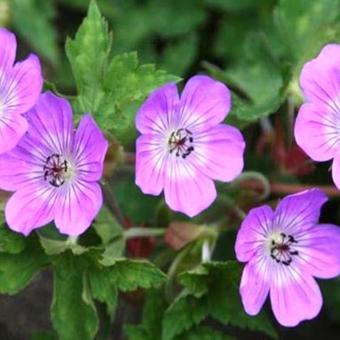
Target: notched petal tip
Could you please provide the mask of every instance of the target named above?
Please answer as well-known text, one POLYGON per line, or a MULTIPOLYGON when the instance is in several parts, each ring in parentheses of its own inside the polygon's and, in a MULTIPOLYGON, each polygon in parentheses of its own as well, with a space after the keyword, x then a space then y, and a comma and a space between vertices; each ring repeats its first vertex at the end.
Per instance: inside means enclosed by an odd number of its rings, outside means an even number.
POLYGON ((191 171, 191 175, 188 177, 183 177, 175 171, 172 173, 165 175, 165 184, 164 188, 165 200, 167 204, 172 210, 183 213, 191 218, 196 216, 205 210, 215 201, 217 194, 213 180, 200 173, 196 173, 196 171, 186 169, 182 171, 191 171))
POLYGON ((139 109, 136 115, 135 124, 138 131, 143 134, 162 132, 168 128, 168 125, 175 123, 177 120, 177 113, 179 98, 177 87, 175 83, 168 83, 153 91, 139 109))
POLYGON ((200 130, 205 129, 210 126, 212 127, 222 122, 229 112, 231 107, 231 93, 226 85, 207 76, 198 75, 189 79, 185 86, 180 99, 181 122, 186 124, 184 125, 191 130, 200 130))
POLYGON ((288 271, 276 274, 270 288, 270 296, 272 308, 275 317, 280 324, 286 327, 294 327, 305 320, 310 320, 316 317, 319 313, 321 309, 323 301, 320 290, 314 278, 307 273, 300 272, 299 270, 292 271, 288 271), (284 280, 280 284, 278 280, 284 280))
POLYGON ((292 232, 306 229, 318 223, 321 209, 324 203, 328 201, 328 198, 323 191, 317 188, 313 188, 287 196, 282 199, 277 206, 275 213, 275 223, 287 231, 292 232))
POLYGON ((305 63, 302 69, 300 77, 300 86, 305 96, 308 101, 318 102, 319 104, 328 106, 328 102, 335 100, 339 95, 337 87, 333 85, 335 81, 339 82, 340 62, 340 44, 329 44, 322 49, 317 57, 305 63))

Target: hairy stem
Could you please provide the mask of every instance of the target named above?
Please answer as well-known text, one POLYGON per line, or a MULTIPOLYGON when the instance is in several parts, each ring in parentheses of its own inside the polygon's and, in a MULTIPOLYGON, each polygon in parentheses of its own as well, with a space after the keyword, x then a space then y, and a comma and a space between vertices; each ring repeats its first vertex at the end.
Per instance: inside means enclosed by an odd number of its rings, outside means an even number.
POLYGON ((107 183, 101 180, 101 184, 104 196, 104 201, 105 203, 117 220, 117 221, 121 226, 125 226, 125 219, 123 213, 122 213, 115 196, 109 184, 108 186, 107 183))

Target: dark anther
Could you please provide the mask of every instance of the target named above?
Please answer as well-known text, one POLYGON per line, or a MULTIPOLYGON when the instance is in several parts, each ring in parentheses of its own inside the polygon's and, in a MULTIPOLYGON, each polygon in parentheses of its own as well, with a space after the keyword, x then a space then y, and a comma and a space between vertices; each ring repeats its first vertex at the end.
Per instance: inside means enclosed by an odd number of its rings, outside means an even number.
POLYGON ((194 152, 194 148, 191 144, 195 141, 194 140, 192 136, 192 132, 190 130, 182 128, 172 132, 168 141, 170 155, 171 154, 175 151, 176 158, 181 156, 184 160, 193 150, 194 152))
POLYGON ((46 158, 46 160, 45 164, 43 168, 44 172, 44 180, 49 182, 52 186, 57 187, 58 187, 62 186, 65 182, 65 175, 68 170, 68 164, 67 160, 62 160, 62 159, 61 155, 57 154, 52 154, 46 158))
POLYGON ((289 242, 293 243, 297 243, 297 242, 292 235, 288 235, 289 241, 289 242))
POLYGON ((281 261, 281 263, 287 266, 289 266, 292 261, 292 260, 291 256, 287 261, 281 261))
POLYGON ((288 266, 292 263, 293 259, 293 256, 297 256, 299 254, 297 250, 291 249, 294 243, 298 243, 298 241, 296 241, 292 235, 287 235, 284 233, 280 233, 281 239, 281 241, 277 241, 274 239, 271 240, 271 244, 270 255, 277 263, 281 263, 286 266, 288 266))

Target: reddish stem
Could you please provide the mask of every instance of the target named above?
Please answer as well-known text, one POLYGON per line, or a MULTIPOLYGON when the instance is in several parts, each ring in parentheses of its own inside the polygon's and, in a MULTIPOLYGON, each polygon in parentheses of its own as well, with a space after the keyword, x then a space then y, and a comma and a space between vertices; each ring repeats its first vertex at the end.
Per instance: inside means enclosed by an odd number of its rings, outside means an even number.
MULTIPOLYGON (((316 187, 320 189, 329 196, 336 197, 340 196, 340 191, 336 187, 329 185, 318 185, 296 184, 291 184, 276 182, 272 182, 270 185, 272 194, 290 194, 309 189, 316 187)), ((239 185, 243 188, 256 190, 261 191, 262 189, 262 183, 255 181, 244 181, 239 185)))

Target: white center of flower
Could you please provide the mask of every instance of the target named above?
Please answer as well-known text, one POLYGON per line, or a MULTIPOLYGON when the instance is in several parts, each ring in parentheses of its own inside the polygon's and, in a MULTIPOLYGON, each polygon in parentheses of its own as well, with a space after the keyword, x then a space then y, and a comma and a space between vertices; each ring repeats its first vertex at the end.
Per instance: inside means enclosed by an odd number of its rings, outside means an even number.
POLYGON ((171 155, 173 152, 177 157, 181 157, 184 159, 188 156, 189 156, 192 151, 194 151, 193 141, 194 142, 193 136, 191 131, 185 128, 181 128, 171 132, 168 141, 168 149, 171 155))
POLYGON ((296 244, 298 243, 292 235, 285 234, 284 232, 276 232, 271 235, 268 239, 267 244, 268 250, 271 258, 277 262, 277 263, 289 266, 293 260, 293 256, 298 255, 298 250, 294 249, 296 244))
POLYGON ((44 180, 49 182, 52 186, 56 187, 60 187, 67 181, 71 179, 74 175, 74 169, 71 164, 64 156, 57 154, 53 154, 47 158, 45 164, 43 168, 44 172, 44 180))

